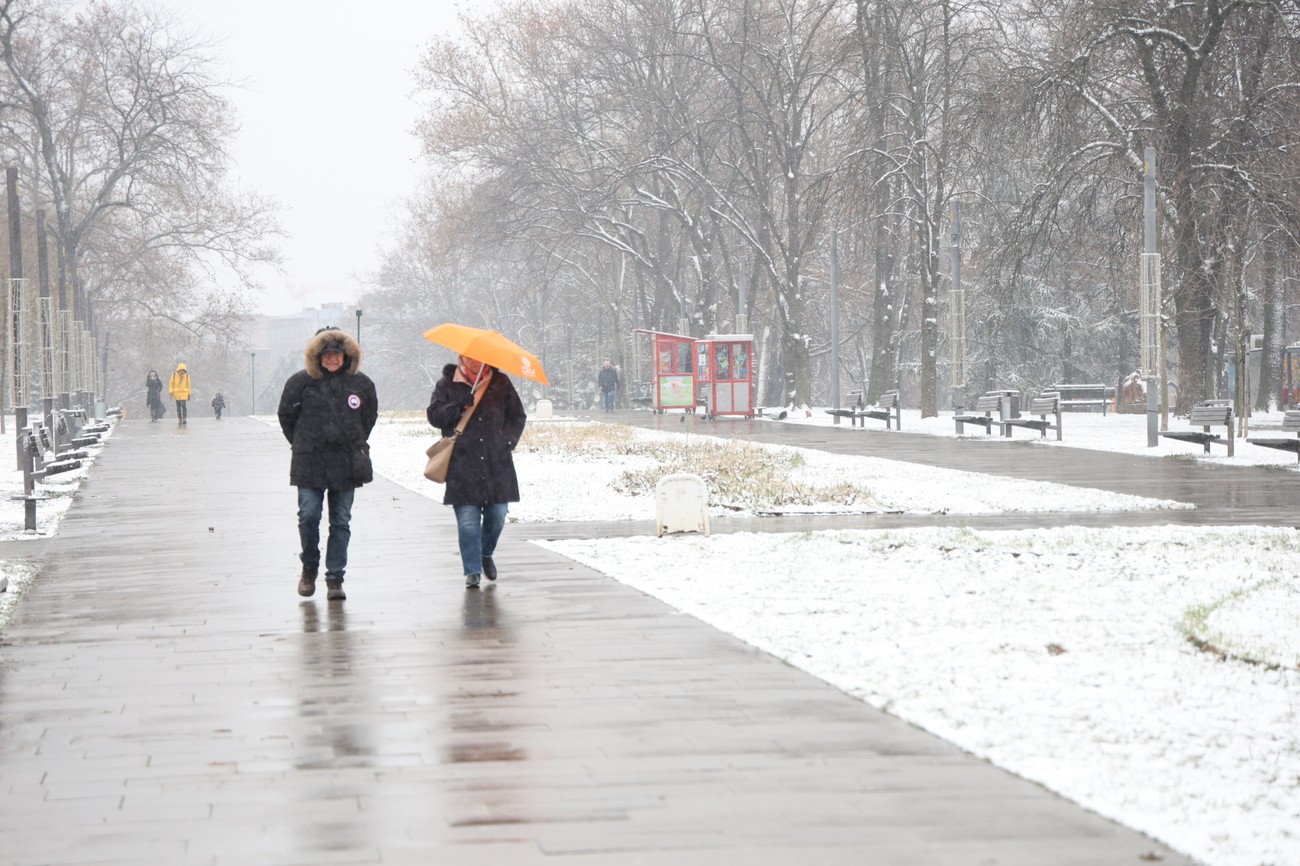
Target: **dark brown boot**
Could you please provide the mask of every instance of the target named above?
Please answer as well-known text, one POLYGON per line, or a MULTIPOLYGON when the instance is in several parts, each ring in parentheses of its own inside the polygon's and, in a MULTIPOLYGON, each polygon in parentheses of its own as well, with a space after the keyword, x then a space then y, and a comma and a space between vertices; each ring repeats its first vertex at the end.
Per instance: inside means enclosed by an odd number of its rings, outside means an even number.
POLYGON ((338 577, 331 577, 327 575, 326 581, 327 587, 327 600, 332 601, 339 601, 346 600, 346 595, 343 589, 343 579, 338 577))
POLYGON ((318 574, 318 569, 309 569, 304 567, 302 571, 298 585, 298 592, 301 597, 311 597, 315 591, 315 584, 318 574))

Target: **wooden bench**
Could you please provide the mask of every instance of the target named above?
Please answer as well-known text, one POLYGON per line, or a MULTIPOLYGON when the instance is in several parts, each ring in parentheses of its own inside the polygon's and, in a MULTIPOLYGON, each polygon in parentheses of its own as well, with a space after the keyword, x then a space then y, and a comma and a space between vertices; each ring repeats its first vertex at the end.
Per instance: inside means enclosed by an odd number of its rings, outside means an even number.
POLYGON ((994 393, 983 395, 977 398, 972 412, 984 414, 970 414, 954 415, 957 434, 962 434, 964 424, 973 424, 983 426, 987 435, 991 432, 992 425, 1001 425, 1001 395, 994 393))
POLYGON ((1057 442, 1062 440, 1061 415, 1061 402, 1059 394, 1052 392, 1045 392, 1031 399, 1027 412, 1030 415, 1038 415, 1038 419, 1028 418, 1012 418, 1001 422, 1004 436, 1011 437, 1013 426, 1039 430, 1041 438, 1046 438, 1046 430, 1055 429, 1057 442), (1053 420, 1048 420, 1049 415, 1053 416, 1053 420))
POLYGON ((1160 436, 1204 445, 1204 454, 1211 454, 1211 444, 1226 445, 1228 457, 1234 456, 1233 408, 1230 401, 1218 400, 1209 400, 1193 406, 1188 422, 1194 427, 1201 427, 1201 430, 1162 432, 1160 436), (1225 427, 1226 437, 1211 432, 1211 427, 1225 427))
POLYGON ((1282 432, 1296 434, 1296 438, 1247 438, 1247 442, 1251 444, 1295 453, 1300 462, 1300 410, 1289 410, 1285 414, 1281 427, 1282 432))
POLYGON ((850 391, 849 396, 856 399, 856 406, 851 408, 833 409, 826 410, 828 414, 849 418, 852 426, 865 426, 865 419, 883 420, 886 424, 887 429, 901 430, 901 403, 898 390, 891 390, 883 393, 873 406, 863 406, 863 391, 850 391))
POLYGON ((1051 386, 1048 390, 1059 393, 1062 411, 1092 411, 1099 408, 1103 414, 1107 413, 1111 404, 1108 386, 1101 384, 1081 384, 1059 383, 1051 386))

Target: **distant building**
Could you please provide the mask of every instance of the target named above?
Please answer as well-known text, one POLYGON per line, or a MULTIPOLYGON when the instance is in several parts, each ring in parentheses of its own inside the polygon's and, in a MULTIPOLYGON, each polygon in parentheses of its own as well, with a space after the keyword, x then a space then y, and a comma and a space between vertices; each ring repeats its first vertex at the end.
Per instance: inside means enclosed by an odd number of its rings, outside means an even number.
POLYGON ((297 313, 279 316, 264 316, 253 319, 250 345, 259 348, 259 367, 264 357, 267 361, 267 366, 274 368, 282 362, 301 367, 302 352, 308 339, 319 329, 331 325, 352 333, 355 327, 354 307, 340 303, 330 303, 317 308, 305 308, 297 313))
POLYGON ((248 352, 256 357, 249 374, 256 392, 253 396, 255 410, 274 410, 276 399, 286 377, 304 366, 303 352, 308 340, 320 328, 332 325, 355 335, 355 307, 339 303, 330 303, 317 308, 305 308, 300 312, 288 315, 255 317, 250 321, 247 340, 248 352))

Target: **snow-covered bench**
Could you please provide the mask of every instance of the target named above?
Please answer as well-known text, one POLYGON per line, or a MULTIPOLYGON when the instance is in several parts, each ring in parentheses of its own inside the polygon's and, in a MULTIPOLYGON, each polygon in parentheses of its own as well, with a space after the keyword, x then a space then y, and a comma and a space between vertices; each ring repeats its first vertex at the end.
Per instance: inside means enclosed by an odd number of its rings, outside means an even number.
POLYGON ((850 391, 849 396, 856 399, 856 406, 850 408, 832 409, 826 410, 828 414, 849 418, 852 426, 865 426, 865 419, 884 420, 888 429, 901 429, 901 402, 897 389, 883 392, 873 406, 863 406, 863 391, 850 391))
POLYGON ((1201 430, 1162 432, 1160 436, 1204 445, 1204 454, 1211 454, 1211 445, 1226 445, 1228 457, 1234 456, 1234 446, 1233 411, 1231 402, 1224 400, 1208 400, 1194 406, 1190 414, 1189 421, 1193 427, 1201 427, 1201 430), (1211 432, 1211 427, 1224 427, 1226 436, 1211 432))
POLYGON ((1282 432, 1296 434, 1295 438, 1259 438, 1251 437, 1247 438, 1247 442, 1254 445, 1281 450, 1294 452, 1300 461, 1300 410, 1288 410, 1285 414, 1281 427, 1282 432))
POLYGON ((1057 442, 1062 440, 1061 415, 1061 402, 1059 394, 1052 392, 1045 392, 1032 399, 1026 413, 1030 415, 1038 415, 1038 419, 1030 418, 1012 418, 1001 422, 1004 435, 1010 438, 1013 426, 1039 430, 1041 438, 1046 438, 1046 431, 1055 429, 1057 442), (1053 416, 1053 420, 1047 420, 1049 415, 1053 416))
POLYGON ((963 433, 963 424, 974 424, 984 427, 986 434, 991 434, 993 425, 1001 425, 1001 404, 1002 396, 997 393, 988 393, 977 398, 971 413, 954 415, 957 434, 963 433))
POLYGON ((1103 384, 1081 384, 1059 383, 1051 386, 1050 390, 1060 394, 1062 411, 1078 410, 1089 411, 1100 409, 1102 413, 1106 414, 1110 406, 1109 388, 1103 384))

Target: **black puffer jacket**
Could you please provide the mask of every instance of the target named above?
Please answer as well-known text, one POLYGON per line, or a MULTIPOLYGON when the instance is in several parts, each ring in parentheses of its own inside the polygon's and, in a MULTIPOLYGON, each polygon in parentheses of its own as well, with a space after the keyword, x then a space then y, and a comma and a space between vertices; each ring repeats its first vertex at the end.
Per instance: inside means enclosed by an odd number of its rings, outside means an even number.
MULTIPOLYGON (((505 374, 494 370, 487 388, 478 406, 454 448, 448 470, 444 500, 447 505, 485 505, 519 501, 520 497, 512 453, 524 430, 526 418, 522 403, 512 383, 505 374)), ((456 364, 444 366, 443 376, 436 384, 426 415, 429 422, 445 436, 452 434, 461 416, 461 400, 471 392, 468 384, 453 381, 456 364)))
POLYGON ((374 480, 369 454, 368 437, 377 420, 377 395, 373 382, 359 371, 362 354, 356 339, 339 330, 323 329, 310 340, 305 351, 305 369, 296 373, 285 383, 277 414, 283 433, 292 446, 290 482, 294 486, 333 489, 355 488, 374 480), (335 374, 325 370, 320 361, 323 348, 330 343, 343 344, 345 363, 335 374))

